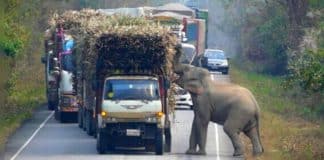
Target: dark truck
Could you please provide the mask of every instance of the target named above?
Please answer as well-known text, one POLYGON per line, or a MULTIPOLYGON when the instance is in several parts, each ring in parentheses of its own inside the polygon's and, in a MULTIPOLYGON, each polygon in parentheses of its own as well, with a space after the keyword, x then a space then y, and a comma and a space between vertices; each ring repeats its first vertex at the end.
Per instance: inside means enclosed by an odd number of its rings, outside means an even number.
POLYGON ((71 35, 67 34, 63 27, 63 24, 59 23, 52 28, 47 30, 45 34, 45 55, 42 59, 46 67, 45 72, 48 104, 48 108, 55 111, 55 118, 62 122, 71 121, 77 121, 78 104, 77 103, 76 92, 73 86, 73 81, 75 64, 74 64, 72 56, 73 53, 74 41, 71 35))

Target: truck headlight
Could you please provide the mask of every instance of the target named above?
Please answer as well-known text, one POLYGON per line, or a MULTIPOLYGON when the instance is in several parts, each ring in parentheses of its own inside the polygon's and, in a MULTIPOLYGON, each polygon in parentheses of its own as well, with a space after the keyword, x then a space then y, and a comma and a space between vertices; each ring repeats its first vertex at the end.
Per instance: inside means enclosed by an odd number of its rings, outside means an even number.
POLYGON ((150 123, 154 123, 157 122, 157 118, 155 117, 147 117, 146 120, 146 122, 150 123))
POLYGON ((156 114, 157 118, 162 118, 164 115, 164 113, 162 112, 157 112, 156 114))
POLYGON ((108 114, 106 111, 102 111, 101 114, 102 117, 105 118, 109 115, 108 114))

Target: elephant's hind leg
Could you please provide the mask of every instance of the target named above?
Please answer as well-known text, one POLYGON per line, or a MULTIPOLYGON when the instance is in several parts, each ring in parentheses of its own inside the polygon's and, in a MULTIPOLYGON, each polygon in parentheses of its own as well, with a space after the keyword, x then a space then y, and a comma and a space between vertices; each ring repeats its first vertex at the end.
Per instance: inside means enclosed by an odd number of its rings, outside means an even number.
POLYGON ((257 128, 256 126, 252 128, 247 131, 244 131, 245 135, 246 135, 250 138, 253 148, 253 155, 256 156, 261 155, 259 154, 263 153, 263 149, 260 139, 257 128))
POLYGON ((243 156, 244 152, 244 148, 242 143, 239 137, 240 129, 235 121, 231 120, 227 120, 224 124, 224 128, 223 126, 224 131, 229 137, 230 138, 234 148, 234 152, 233 156, 243 156))

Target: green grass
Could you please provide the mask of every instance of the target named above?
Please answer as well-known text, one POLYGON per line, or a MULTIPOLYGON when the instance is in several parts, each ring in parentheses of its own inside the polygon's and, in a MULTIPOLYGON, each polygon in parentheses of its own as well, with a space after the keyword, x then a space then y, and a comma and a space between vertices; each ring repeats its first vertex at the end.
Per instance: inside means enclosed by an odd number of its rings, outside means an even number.
POLYGON ((31 114, 28 112, 25 113, 16 115, 17 116, 12 116, 9 118, 5 118, 7 119, 0 118, 0 151, 4 149, 7 138, 15 131, 26 118, 30 117, 31 114))
MULTIPOLYGON (((265 150, 265 154, 258 159, 276 159, 281 160, 298 159, 324 159, 324 125, 321 120, 309 121, 307 120, 309 115, 304 113, 303 108, 305 108, 304 103, 295 103, 301 100, 297 101, 288 94, 292 90, 287 90, 282 87, 283 77, 276 77, 247 72, 238 69, 234 66, 230 71, 231 78, 233 82, 245 87, 249 89, 255 96, 261 108, 261 137, 265 150)), ((250 143, 248 139, 244 138, 245 145, 250 143)), ((247 153, 252 152, 250 147, 246 147, 247 153)), ((250 153, 247 157, 251 158, 250 153)))
POLYGON ((1 69, 0 76, 0 89, 1 93, 0 104, 0 152, 4 149, 5 143, 7 139, 20 125, 23 121, 29 118, 33 110, 38 107, 45 102, 45 96, 44 73, 43 66, 40 62, 40 54, 36 52, 33 56, 26 57, 29 59, 23 58, 19 59, 15 58, 13 62, 17 65, 12 65, 9 58, 0 54, 0 65, 1 69), (8 85, 8 81, 10 81, 10 85, 8 85), (27 62, 29 61, 33 63, 27 62))

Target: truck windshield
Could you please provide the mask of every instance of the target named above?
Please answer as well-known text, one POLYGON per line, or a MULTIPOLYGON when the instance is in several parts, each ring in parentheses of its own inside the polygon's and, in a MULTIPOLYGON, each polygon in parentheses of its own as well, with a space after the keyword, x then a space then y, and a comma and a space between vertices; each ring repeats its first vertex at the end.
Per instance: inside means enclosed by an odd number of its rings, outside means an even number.
POLYGON ((126 79, 128 80, 122 79, 116 79, 112 80, 107 80, 105 83, 104 99, 109 100, 139 100, 137 99, 144 100, 155 100, 159 98, 159 92, 158 81, 156 80, 151 80, 131 79, 126 79))

